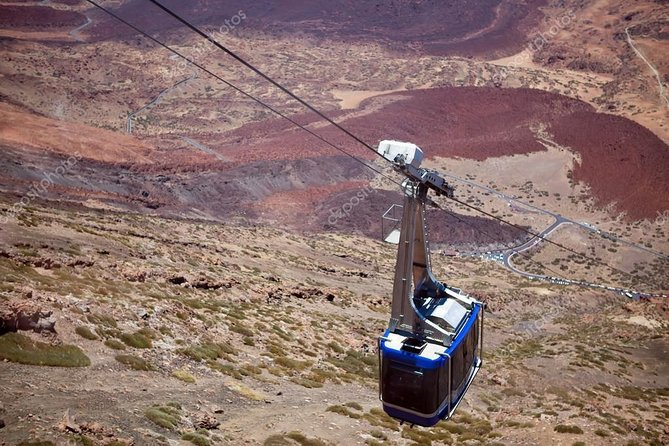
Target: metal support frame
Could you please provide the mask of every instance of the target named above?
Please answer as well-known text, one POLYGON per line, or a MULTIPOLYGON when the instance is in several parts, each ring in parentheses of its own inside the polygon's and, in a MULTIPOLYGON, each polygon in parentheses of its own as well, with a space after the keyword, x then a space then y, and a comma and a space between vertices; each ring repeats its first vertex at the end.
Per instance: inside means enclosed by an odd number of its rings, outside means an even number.
POLYGON ((399 330, 423 338, 428 336, 439 340, 445 340, 450 334, 441 327, 425 318, 417 309, 416 302, 422 298, 421 293, 428 291, 435 295, 442 285, 432 275, 430 250, 427 238, 427 229, 425 217, 425 206, 429 188, 425 183, 409 178, 404 181, 402 186, 405 195, 394 280, 390 325, 391 331, 399 330))
MULTIPOLYGON (((393 141, 382 141, 379 150, 383 157, 394 164, 394 169, 407 177, 402 184, 404 199, 394 279, 390 322, 388 330, 404 337, 404 343, 409 338, 416 338, 433 343, 438 342, 448 347, 470 312, 481 303, 463 293, 458 288, 449 288, 434 278, 431 268, 431 255, 427 237, 425 210, 426 204, 437 205, 427 197, 429 191, 452 198, 454 190, 438 172, 419 167, 423 152, 415 145, 393 141)), ((448 377, 447 402, 441 402, 437 412, 445 411, 445 418, 450 418, 462 401, 462 397, 470 387, 482 364, 483 342, 484 304, 478 315, 478 356, 474 355, 474 362, 465 381, 459 384, 458 390, 453 388, 453 358, 447 350, 437 354, 448 361, 448 377), (454 389, 457 393, 457 401, 453 403, 454 389)), ((381 343, 388 338, 380 337, 378 341, 379 367, 379 397, 383 401, 383 377, 381 343)), ((388 216, 399 206, 395 204, 383 214, 383 219, 393 221, 396 230, 397 219, 388 216)), ((425 416, 400 407, 389 405, 395 408, 421 416, 425 416)), ((382 220, 382 237, 385 241, 385 228, 382 220)))

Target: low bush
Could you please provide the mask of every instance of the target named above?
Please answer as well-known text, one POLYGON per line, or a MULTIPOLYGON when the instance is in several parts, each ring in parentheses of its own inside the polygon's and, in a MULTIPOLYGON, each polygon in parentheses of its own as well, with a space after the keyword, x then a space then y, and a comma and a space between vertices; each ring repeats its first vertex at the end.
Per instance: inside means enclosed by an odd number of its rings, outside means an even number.
POLYGON ((12 362, 31 365, 66 367, 85 367, 91 364, 90 360, 79 347, 71 345, 53 345, 33 340, 27 336, 17 333, 10 332, 0 337, 0 359, 5 359, 12 362))

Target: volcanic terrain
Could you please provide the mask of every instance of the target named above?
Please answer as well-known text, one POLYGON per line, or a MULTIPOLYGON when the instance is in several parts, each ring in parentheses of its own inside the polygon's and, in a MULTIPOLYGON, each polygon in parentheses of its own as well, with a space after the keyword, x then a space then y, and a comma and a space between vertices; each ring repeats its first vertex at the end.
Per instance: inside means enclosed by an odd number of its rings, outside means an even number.
POLYGON ((400 425, 381 411, 377 391, 377 338, 387 326, 396 247, 380 242, 396 222, 380 218, 393 204, 402 204, 401 176, 370 150, 319 118, 145 0, 103 1, 106 8, 327 140, 318 139, 82 0, 16 1, 0 1, 0 380, 0 445, 73 444, 92 445, 416 445, 461 444, 666 445, 669 396, 669 308, 669 145, 669 56, 666 0, 543 0, 244 1, 234 0, 161 1, 371 145, 385 139, 412 141, 425 151, 424 167, 439 170, 456 189, 457 202, 438 196, 427 214, 435 276, 487 303, 484 366, 454 419, 428 429, 400 425), (554 242, 532 243, 534 233, 554 242))

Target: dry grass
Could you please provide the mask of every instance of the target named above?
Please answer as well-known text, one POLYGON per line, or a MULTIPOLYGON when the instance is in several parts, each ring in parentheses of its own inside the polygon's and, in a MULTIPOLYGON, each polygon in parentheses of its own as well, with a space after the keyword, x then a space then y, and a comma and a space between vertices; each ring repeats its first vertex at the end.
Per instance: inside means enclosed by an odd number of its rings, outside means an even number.
POLYGON ((126 345, 120 341, 116 339, 109 339, 104 342, 106 346, 112 349, 117 350, 126 350, 126 345))
POLYGON ((555 426, 554 431, 561 433, 579 434, 583 434, 583 430, 579 427, 574 425, 567 425, 562 424, 555 426))
POLYGON ((238 352, 234 348, 226 344, 216 343, 209 341, 204 341, 202 343, 179 350, 179 353, 192 359, 197 361, 214 360, 221 358, 225 358, 229 355, 234 355, 238 352))
POLYGON ((51 345, 46 343, 35 341, 28 337, 18 333, 8 333, 0 337, 0 359, 5 359, 12 362, 31 365, 65 367, 86 367, 90 365, 91 361, 79 347, 71 345, 51 345))
POLYGON ((211 446, 211 441, 207 437, 201 434, 193 432, 186 432, 181 437, 182 440, 188 441, 197 446, 211 446))
POLYGON ((84 326, 80 326, 76 327, 75 332, 80 336, 86 339, 91 340, 97 340, 98 336, 93 333, 88 327, 84 326))
POLYGON ((328 446, 332 443, 329 443, 317 438, 310 438, 298 431, 291 431, 290 433, 273 435, 267 438, 263 444, 263 446, 294 446, 296 443, 301 446, 328 446))
POLYGON ((115 356, 116 360, 121 363, 128 366, 134 370, 143 371, 151 371, 155 369, 151 364, 142 358, 138 357, 138 356, 126 354, 127 355, 119 355, 115 356))
POLYGON ((254 390, 247 386, 242 383, 236 382, 230 382, 226 383, 226 387, 234 391, 240 395, 248 399, 255 401, 261 401, 265 400, 265 395, 259 392, 254 390))
POLYGON ((171 430, 175 429, 178 424, 179 424, 181 416, 179 407, 175 405, 165 405, 163 406, 153 406, 145 410, 144 415, 155 424, 166 429, 171 430))
POLYGON ((172 374, 174 377, 184 382, 189 383, 195 383, 196 379, 191 373, 184 369, 178 369, 180 370, 175 370, 172 374))
POLYGON ((120 336, 120 340, 124 342, 128 346, 141 349, 147 349, 152 347, 152 342, 151 338, 140 332, 134 333, 124 333, 120 336))

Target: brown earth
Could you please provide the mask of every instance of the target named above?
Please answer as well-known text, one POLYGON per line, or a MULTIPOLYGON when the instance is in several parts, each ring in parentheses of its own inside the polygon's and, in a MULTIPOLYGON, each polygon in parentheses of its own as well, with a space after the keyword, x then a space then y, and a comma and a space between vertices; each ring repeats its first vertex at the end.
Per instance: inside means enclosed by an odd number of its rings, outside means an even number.
POLYGON ((138 215, 92 211, 67 211, 36 205, 19 220, 0 227, 0 300, 16 313, 49 314, 56 330, 41 334, 19 329, 18 335, 53 347, 76 346, 91 361, 89 366, 64 368, 19 364, 9 346, 18 333, 0 335, 0 369, 3 390, 0 394, 0 444, 11 446, 27 441, 110 446, 192 444, 185 435, 197 433, 203 437, 194 444, 229 445, 369 445, 374 437, 387 446, 402 446, 417 438, 424 443, 539 444, 665 444, 668 440, 664 421, 669 403, 667 319, 669 308, 665 300, 630 302, 612 294, 519 279, 491 262, 465 257, 432 257, 436 276, 486 301, 484 365, 453 419, 429 429, 398 424, 382 415, 378 398, 376 341, 386 327, 395 249, 369 238, 340 234, 301 235, 261 225, 242 227, 233 224, 175 220, 138 215), (158 423, 154 410, 169 405, 174 408, 174 424, 158 423))
POLYGON ((47 6, 29 5, 30 6, 18 5, 0 5, 0 27, 9 27, 24 30, 37 30, 49 28, 75 27, 82 24, 86 21, 85 17, 77 12, 52 8, 47 6))
POLYGON ((600 109, 627 117, 650 129, 668 143, 669 108, 666 93, 660 94, 659 82, 663 82, 665 91, 669 80, 669 23, 667 19, 667 2, 660 0, 640 0, 633 2, 614 0, 586 2, 578 0, 566 0, 552 3, 543 11, 549 19, 537 29, 535 35, 544 37, 532 53, 532 59, 539 65, 551 70, 575 70, 586 73, 601 73, 611 78, 603 86, 602 95, 594 99, 593 104, 600 109), (565 26, 551 29, 554 23, 565 17, 565 26), (628 40, 627 31, 632 39, 632 45, 628 40), (648 64, 658 71, 657 76, 648 64))
MULTIPOLYGON (((16 107, 4 105, 0 108, 4 124, 0 140, 7 147, 54 151, 65 157, 77 151, 88 160, 77 167, 91 172, 75 187, 81 191, 72 195, 77 199, 89 194, 98 196, 113 191, 118 205, 149 199, 150 207, 172 215, 199 210, 211 216, 232 213, 256 217, 265 214, 265 219, 302 227, 301 220, 286 210, 289 205, 308 213, 318 212, 318 208, 347 198, 336 194, 350 191, 347 180, 369 180, 371 171, 284 121, 276 119, 246 126, 222 135, 197 136, 206 144, 215 148, 228 162, 212 161, 212 157, 183 145, 170 149, 159 139, 149 142, 101 129, 30 115, 16 107), (120 170, 128 171, 120 182, 126 186, 111 185, 104 179, 105 171, 115 178, 120 170), (176 182, 166 179, 170 172, 182 178, 176 182), (103 162, 96 173, 95 161, 103 162)), ((579 154, 582 162, 573 170, 574 179, 588 184, 600 207, 612 204, 631 219, 651 218, 668 208, 669 180, 665 174, 669 161, 668 147, 647 130, 628 120, 594 112, 589 105, 566 97, 536 90, 481 88, 443 88, 391 94, 363 101, 359 110, 330 113, 348 128, 372 144, 379 136, 412 141, 425 148, 428 157, 458 157, 478 160, 543 150, 532 129, 541 124, 547 125, 555 141, 579 154)), ((342 134, 330 127, 316 128, 319 133, 351 153, 371 161, 374 156, 366 149, 349 145, 342 134)), ((361 220, 352 224, 370 235, 378 232, 366 219, 375 220, 388 206, 369 215, 357 214, 361 220)), ((29 181, 34 175, 25 176, 13 169, 5 173, 4 182, 9 185, 14 180, 29 181)), ((296 116, 296 120, 306 124, 315 121, 312 115, 296 116)), ((23 158, 20 152, 9 151, 7 156, 23 158)), ((316 224, 323 225, 327 219, 326 215, 316 224)))
MULTIPOLYGON (((542 15, 539 10, 546 0, 526 0, 519 2, 504 0, 485 0, 474 2, 459 0, 445 3, 433 0, 399 0, 371 3, 362 3, 350 0, 338 0, 322 3, 308 1, 248 2, 240 0, 202 0, 184 3, 174 0, 167 0, 164 5, 197 24, 217 30, 236 15, 244 15, 244 28, 277 36, 291 35, 298 26, 301 34, 320 39, 341 39, 347 41, 379 42, 400 50, 408 47, 437 55, 485 56, 512 53, 522 45, 526 32, 538 22, 542 15)), ((178 27, 178 23, 157 8, 141 1, 131 0, 115 10, 122 17, 133 18, 135 24, 143 29, 165 33, 178 27)), ((127 34, 120 35, 117 24, 108 18, 101 17, 91 31, 96 39, 127 38, 127 34)))
POLYGON ((561 143, 573 148, 580 154, 582 162, 574 168, 573 176, 574 180, 586 182, 598 204, 603 207, 613 203, 618 211, 627 213, 628 219, 635 220, 654 217, 669 209, 669 147, 648 130, 624 118, 606 114, 579 112, 563 118, 551 124, 551 131, 561 143), (594 135, 585 141, 580 135, 594 135))
POLYGON ((155 162, 147 157, 151 149, 150 145, 135 138, 107 130, 93 128, 89 126, 57 120, 27 112, 19 107, 0 102, 0 144, 6 146, 68 156, 77 154, 83 157, 96 161, 125 163, 150 163, 155 162))
MULTIPOLYGON (((436 276, 487 302, 484 367, 454 420, 430 429, 404 427, 380 415, 376 379, 376 337, 386 328, 395 249, 378 242, 380 214, 401 197, 358 163, 277 120, 209 80, 199 78, 138 118, 135 136, 120 134, 126 117, 181 78, 174 61, 98 13, 86 10, 94 25, 81 33, 84 42, 54 43, 85 20, 57 28, 41 27, 43 8, 31 26, 8 24, 2 32, 0 74, 0 307, 8 309, 11 323, 27 313, 31 330, 51 315, 55 333, 18 332, 50 345, 77 345, 92 362, 88 367, 62 369, 0 361, 0 444, 14 445, 26 440, 106 445, 189 444, 185 434, 212 445, 337 444, 355 445, 456 444, 666 444, 669 400, 666 299, 631 302, 609 292, 531 281, 512 274, 494 262, 470 257, 432 257, 436 276), (168 405, 178 411, 175 427, 158 426, 146 415, 153 405, 168 405), (182 142, 188 135, 216 152, 217 157, 182 142), (63 173, 58 169, 75 151, 85 155, 63 173), (55 181, 36 198, 30 193, 47 176, 55 181), (202 348, 211 342, 228 353, 202 348), (137 333, 150 345, 137 346, 137 333)), ((575 186, 565 186, 561 198, 535 175, 527 188, 522 172, 499 182, 485 170, 502 155, 538 152, 547 140, 572 149, 580 160, 569 176, 588 185, 602 207, 613 202, 631 218, 655 217, 654 209, 667 209, 667 146, 650 132, 629 120, 596 113, 590 104, 534 89, 426 88, 435 86, 492 85, 490 64, 472 59, 432 57, 428 54, 495 57, 520 49, 532 33, 543 29, 538 16, 578 8, 577 32, 559 38, 573 50, 563 59, 536 59, 553 68, 542 87, 577 97, 590 88, 597 92, 600 77, 564 81, 559 67, 613 73, 616 78, 600 99, 589 93, 588 100, 634 119, 652 109, 643 102, 627 109, 609 102, 630 91, 629 83, 643 68, 620 40, 610 41, 627 21, 643 51, 662 50, 663 30, 652 23, 646 1, 463 2, 399 1, 370 4, 350 1, 254 3, 170 0, 199 23, 216 27, 243 8, 249 18, 228 39, 256 62, 371 143, 388 137, 416 141, 447 170, 454 157, 488 160, 457 174, 493 188, 492 179, 530 201, 544 195, 598 226, 606 229, 611 214, 581 212, 575 186), (357 109, 340 111, 333 91, 423 90, 367 98, 357 109), (599 38, 607 51, 587 53, 599 38)), ((485 249, 518 242, 520 234, 491 220, 428 211, 433 248, 485 249)), ((300 108, 210 52, 199 53, 199 42, 131 0, 118 10, 200 56, 218 70, 291 114, 300 108)), ((543 251, 533 256, 571 276, 666 292, 665 264, 634 264, 634 282, 543 251)), ((626 251, 596 235, 571 239, 561 230, 556 239, 612 263, 626 251)), ((660 251, 667 245, 661 222, 623 222, 623 235, 660 251)), ((349 151, 371 162, 373 155, 308 115, 293 116, 349 151)), ((507 216, 523 210, 486 202, 490 193, 465 198, 507 216)), ((537 73, 519 70, 505 86, 536 86, 537 73)), ((640 78, 635 85, 655 95, 651 84, 640 78)), ((529 213, 521 224, 546 224, 529 213)), ((553 209, 549 201, 535 204, 553 209)))

